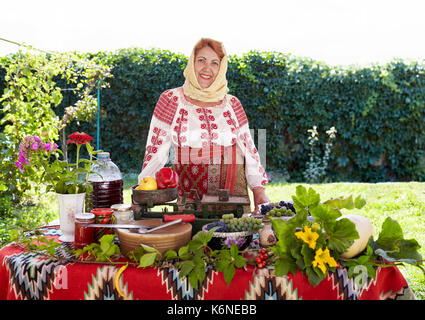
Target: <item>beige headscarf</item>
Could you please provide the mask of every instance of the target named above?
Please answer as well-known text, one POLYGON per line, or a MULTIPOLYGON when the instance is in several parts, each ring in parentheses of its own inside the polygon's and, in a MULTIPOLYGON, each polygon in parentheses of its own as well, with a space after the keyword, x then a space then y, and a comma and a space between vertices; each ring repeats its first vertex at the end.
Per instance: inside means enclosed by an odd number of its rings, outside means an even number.
POLYGON ((183 90, 185 95, 193 99, 205 102, 217 102, 221 101, 229 90, 227 86, 226 74, 227 70, 227 54, 222 43, 214 40, 216 42, 220 43, 221 46, 224 53, 224 57, 221 60, 219 71, 214 82, 207 88, 202 88, 199 84, 196 76, 194 67, 195 57, 195 47, 204 39, 200 39, 195 46, 189 59, 188 64, 184 71, 185 82, 183 86, 183 90))

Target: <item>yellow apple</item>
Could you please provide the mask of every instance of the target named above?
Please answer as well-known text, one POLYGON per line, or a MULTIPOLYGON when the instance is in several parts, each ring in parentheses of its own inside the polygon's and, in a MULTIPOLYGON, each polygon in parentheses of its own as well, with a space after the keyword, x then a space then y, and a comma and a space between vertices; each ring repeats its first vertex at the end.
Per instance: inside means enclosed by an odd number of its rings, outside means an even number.
POLYGON ((137 188, 135 189, 140 190, 157 190, 157 183, 155 178, 149 176, 145 176, 147 177, 142 178, 137 188))

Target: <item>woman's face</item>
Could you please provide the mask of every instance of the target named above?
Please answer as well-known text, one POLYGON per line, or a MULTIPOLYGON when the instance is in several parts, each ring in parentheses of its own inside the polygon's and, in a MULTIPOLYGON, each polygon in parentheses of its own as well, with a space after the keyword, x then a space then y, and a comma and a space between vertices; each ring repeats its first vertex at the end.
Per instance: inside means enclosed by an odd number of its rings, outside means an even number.
POLYGON ((220 59, 216 52, 210 47, 206 46, 198 50, 197 55, 196 53, 194 64, 196 77, 199 84, 203 89, 208 88, 214 81, 219 71, 220 65, 220 59))

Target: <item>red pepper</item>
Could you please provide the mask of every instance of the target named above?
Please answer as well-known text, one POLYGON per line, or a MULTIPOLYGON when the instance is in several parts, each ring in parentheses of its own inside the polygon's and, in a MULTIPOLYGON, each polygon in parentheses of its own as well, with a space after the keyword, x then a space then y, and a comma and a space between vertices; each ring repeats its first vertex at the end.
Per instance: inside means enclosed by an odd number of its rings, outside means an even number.
POLYGON ((158 188, 159 189, 173 188, 177 187, 178 183, 178 174, 170 168, 168 167, 164 167, 157 171, 155 176, 158 188))

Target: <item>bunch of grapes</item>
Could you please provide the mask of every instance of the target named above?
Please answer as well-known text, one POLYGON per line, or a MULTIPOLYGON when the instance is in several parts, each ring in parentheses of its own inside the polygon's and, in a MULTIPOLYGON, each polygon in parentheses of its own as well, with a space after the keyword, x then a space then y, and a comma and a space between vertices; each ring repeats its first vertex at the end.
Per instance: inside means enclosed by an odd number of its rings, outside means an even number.
POLYGON ((275 207, 273 208, 265 214, 266 219, 267 218, 272 217, 289 217, 294 215, 293 212, 285 207, 275 207))
POLYGON ((266 217, 268 212, 273 212, 267 216, 292 216, 296 213, 293 203, 294 202, 288 201, 280 201, 278 202, 271 202, 267 204, 261 206, 260 212, 263 216, 264 214, 266 217))
POLYGON ((244 216, 240 218, 235 218, 233 214, 224 214, 221 219, 220 221, 224 222, 227 228, 227 232, 251 231, 256 231, 262 228, 262 221, 261 219, 257 219, 251 216, 244 216))
POLYGON ((214 231, 217 232, 225 232, 227 231, 227 227, 225 223, 222 221, 216 221, 211 223, 210 223, 205 227, 208 231, 214 227, 219 227, 214 231))

